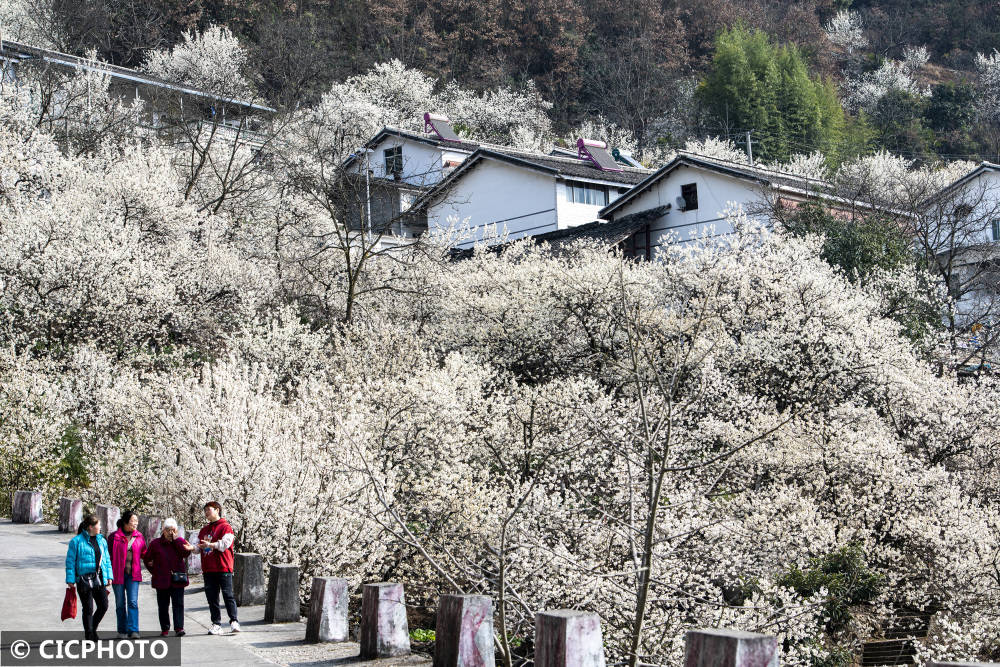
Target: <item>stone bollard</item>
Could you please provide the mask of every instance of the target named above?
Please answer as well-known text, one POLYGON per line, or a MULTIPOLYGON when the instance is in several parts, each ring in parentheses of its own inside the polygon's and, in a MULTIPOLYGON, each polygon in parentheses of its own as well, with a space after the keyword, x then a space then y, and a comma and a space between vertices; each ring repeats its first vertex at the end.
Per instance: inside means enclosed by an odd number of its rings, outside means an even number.
POLYGON ((189 543, 197 548, 188 556, 188 574, 193 575, 202 574, 201 553, 197 547, 199 542, 198 537, 199 531, 192 530, 186 533, 186 538, 189 543))
POLYGON ((772 636, 735 630, 711 629, 688 631, 686 636, 685 667, 779 667, 779 653, 776 638, 772 636))
POLYGON ((597 614, 574 610, 554 610, 537 613, 535 623, 535 667, 604 667, 605 661, 600 620, 597 614))
POLYGON ((348 622, 348 606, 349 594, 347 579, 324 577, 316 577, 312 580, 309 611, 305 637, 305 641, 310 643, 329 642, 345 642, 349 639, 348 622))
POLYGON ((163 518, 155 515, 144 515, 140 515, 137 528, 148 542, 160 536, 162 528, 163 518))
POLYGON ((41 492, 35 491, 17 490, 13 495, 11 519, 13 523, 22 523, 33 524, 42 522, 42 497, 41 492))
POLYGON ((268 623, 297 622, 300 617, 298 587, 298 566, 283 564, 271 564, 269 572, 264 620, 268 623))
POLYGON ((83 501, 64 497, 59 499, 59 523, 58 528, 60 532, 69 533, 75 533, 82 522, 83 514, 83 501))
POLYGON ((360 633, 360 658, 367 659, 402 656, 410 654, 410 645, 403 584, 399 583, 375 583, 363 585, 361 626, 360 633))
POLYGON ((493 601, 490 597, 478 595, 442 595, 439 603, 435 635, 433 667, 494 667, 493 601))
POLYGON ((63 497, 59 499, 59 523, 58 528, 60 532, 75 533, 78 529, 83 518, 84 504, 82 500, 63 497))
POLYGON ((235 553, 233 584, 234 597, 238 606, 247 606, 265 604, 268 589, 264 580, 263 559, 259 554, 251 553, 235 553))
POLYGON ((101 534, 106 537, 117 529, 117 522, 121 515, 120 509, 116 506, 98 504, 96 507, 96 515, 100 522, 100 526, 101 534))

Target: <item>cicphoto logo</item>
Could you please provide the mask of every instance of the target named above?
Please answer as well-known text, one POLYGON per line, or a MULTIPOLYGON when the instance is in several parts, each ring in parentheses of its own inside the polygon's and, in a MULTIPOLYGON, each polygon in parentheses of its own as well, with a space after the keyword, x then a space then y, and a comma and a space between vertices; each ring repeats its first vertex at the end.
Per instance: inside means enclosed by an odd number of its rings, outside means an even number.
POLYGON ((152 637, 136 639, 103 639, 96 641, 84 639, 79 632, 19 632, 5 631, 0 634, 0 665, 46 666, 53 665, 98 666, 138 666, 143 665, 169 667, 181 665, 181 643, 179 638, 152 637))

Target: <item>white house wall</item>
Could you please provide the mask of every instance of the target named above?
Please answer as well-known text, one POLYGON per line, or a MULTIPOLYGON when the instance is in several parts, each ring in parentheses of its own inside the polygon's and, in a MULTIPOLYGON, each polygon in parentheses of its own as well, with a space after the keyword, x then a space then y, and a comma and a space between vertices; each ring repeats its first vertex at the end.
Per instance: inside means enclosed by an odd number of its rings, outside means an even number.
POLYGON ((371 168, 374 177, 393 178, 392 174, 386 172, 384 150, 402 145, 403 167, 401 180, 407 183, 420 186, 429 186, 437 183, 452 170, 445 166, 448 162, 460 163, 470 154, 390 135, 373 148, 374 152, 371 156, 371 168))
POLYGON ((492 159, 484 159, 457 180, 439 200, 428 207, 428 229, 430 233, 447 233, 454 227, 448 218, 454 218, 455 226, 469 235, 458 247, 468 247, 485 237, 506 234, 508 241, 557 229, 557 201, 554 177, 544 173, 517 167, 492 159))
MULTIPOLYGON (((571 201, 569 187, 565 181, 556 182, 557 192, 556 196, 557 206, 558 229, 563 229, 589 223, 600 219, 598 213, 605 206, 599 205, 590 205, 571 201)), ((629 186, 614 185, 608 186, 609 190, 608 204, 619 198, 624 193, 619 193, 617 189, 621 188, 627 191, 629 186)), ((589 181, 578 180, 577 182, 589 183, 589 181)))
POLYGON ((669 242, 683 243, 702 237, 720 236, 732 233, 733 229, 725 217, 725 212, 741 204, 745 210, 752 210, 764 203, 764 195, 759 185, 744 180, 709 171, 682 165, 647 190, 613 213, 616 218, 670 204, 672 209, 665 215, 651 223, 651 244, 654 249, 669 242), (681 196, 681 185, 697 183, 698 209, 689 211, 680 211, 676 199, 681 196), (668 235, 674 237, 668 242, 668 235))
MULTIPOLYGON (((966 247, 973 246, 967 253, 959 252, 955 254, 956 273, 963 282, 982 272, 980 262, 1000 255, 1000 241, 993 240, 992 219, 1000 216, 1000 172, 987 170, 983 172, 964 186, 960 194, 953 195, 954 199, 947 199, 945 206, 950 207, 964 201, 974 209, 969 215, 971 220, 981 223, 981 228, 975 233, 963 234, 959 244, 966 247)), ((956 315, 960 326, 967 326, 977 322, 988 324, 991 318, 995 321, 1000 307, 1000 296, 995 287, 995 278, 987 273, 981 289, 967 291, 956 305, 956 315)), ((942 233, 942 246, 939 251, 949 250, 945 245, 947 240, 942 233)), ((936 213, 933 209, 929 212, 933 217, 936 213)))
POLYGON ((954 203, 958 203, 961 198, 967 201, 973 208, 970 219, 983 222, 983 226, 978 235, 965 240, 965 244, 982 243, 989 243, 993 241, 991 219, 1000 215, 1000 172, 994 171, 983 171, 976 178, 965 185, 962 191, 964 197, 956 197, 954 203))

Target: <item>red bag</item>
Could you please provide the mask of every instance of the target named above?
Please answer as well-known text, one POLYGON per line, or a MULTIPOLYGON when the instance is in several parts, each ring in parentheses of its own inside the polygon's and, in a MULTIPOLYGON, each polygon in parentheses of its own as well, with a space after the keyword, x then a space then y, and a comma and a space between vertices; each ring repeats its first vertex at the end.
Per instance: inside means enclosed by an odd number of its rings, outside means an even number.
POLYGON ((61 618, 64 621, 69 618, 76 618, 77 610, 77 603, 76 592, 74 588, 67 588, 62 607, 61 618))

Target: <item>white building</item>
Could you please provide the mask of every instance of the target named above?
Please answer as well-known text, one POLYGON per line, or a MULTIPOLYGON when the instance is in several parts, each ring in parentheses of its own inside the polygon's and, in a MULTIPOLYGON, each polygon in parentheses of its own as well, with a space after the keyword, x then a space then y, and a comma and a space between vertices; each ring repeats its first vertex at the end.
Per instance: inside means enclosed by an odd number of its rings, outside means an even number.
POLYGON ((446 177, 480 146, 476 143, 461 139, 452 130, 446 118, 427 113, 424 118, 425 126, 423 134, 386 126, 369 140, 362 149, 351 156, 344 165, 344 171, 358 175, 356 183, 356 206, 360 212, 354 225, 364 225, 363 219, 370 219, 366 226, 384 236, 389 246, 419 236, 427 230, 426 213, 413 207, 415 202, 446 177))
POLYGON ((550 155, 502 147, 480 147, 439 184, 424 195, 417 205, 425 214, 430 233, 457 233, 459 248, 469 247, 476 242, 493 238, 510 240, 563 230, 595 221, 600 210, 623 195, 650 174, 649 170, 623 166, 614 161, 601 143, 579 140, 577 156, 550 155))
POLYGON ((447 176, 478 148, 479 144, 458 138, 447 140, 434 133, 432 125, 428 125, 426 133, 412 132, 386 126, 366 143, 367 155, 356 154, 347 163, 360 171, 363 167, 363 161, 367 159, 371 177, 395 181, 418 187, 429 187, 437 184, 447 176))
POLYGON ((993 337, 1000 320, 1000 165, 983 161, 973 170, 941 190, 928 200, 919 240, 924 250, 936 256, 940 272, 949 282, 948 288, 956 301, 957 326, 970 333, 967 346, 971 352, 993 337))
POLYGON ((688 153, 680 153, 666 165, 650 175, 624 195, 601 210, 598 217, 611 221, 654 210, 661 212, 654 219, 645 221, 625 243, 626 254, 651 258, 659 247, 669 243, 685 243, 693 240, 724 236, 734 232, 725 214, 739 206, 751 216, 763 219, 778 204, 792 208, 802 202, 820 200, 835 208, 852 209, 860 204, 839 200, 831 194, 832 186, 824 181, 688 153))

